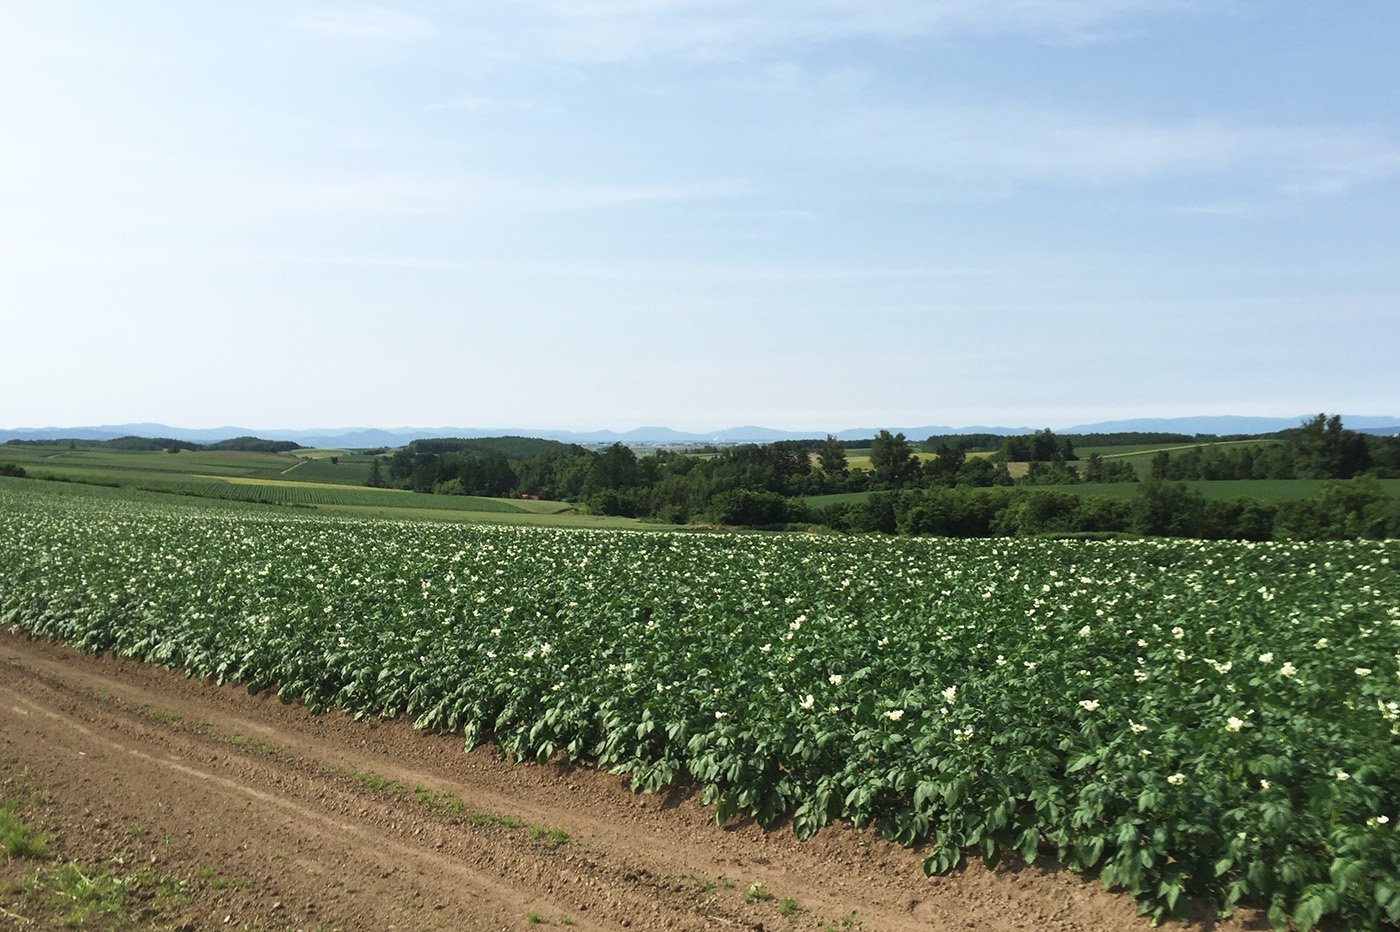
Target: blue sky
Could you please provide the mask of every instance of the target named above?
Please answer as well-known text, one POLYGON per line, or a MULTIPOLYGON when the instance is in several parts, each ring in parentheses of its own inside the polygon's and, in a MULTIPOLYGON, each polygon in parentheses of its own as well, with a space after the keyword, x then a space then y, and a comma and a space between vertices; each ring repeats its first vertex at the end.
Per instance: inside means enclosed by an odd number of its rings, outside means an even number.
POLYGON ((0 4, 0 342, 6 380, 0 428, 154 421, 187 427, 436 426, 713 430, 742 423, 814 431, 924 424, 1062 426, 1121 417, 1209 414, 1400 413, 1400 5, 1384 0, 1332 5, 1273 0, 769 0, 469 0, 387 4, 44 1, 0 4))

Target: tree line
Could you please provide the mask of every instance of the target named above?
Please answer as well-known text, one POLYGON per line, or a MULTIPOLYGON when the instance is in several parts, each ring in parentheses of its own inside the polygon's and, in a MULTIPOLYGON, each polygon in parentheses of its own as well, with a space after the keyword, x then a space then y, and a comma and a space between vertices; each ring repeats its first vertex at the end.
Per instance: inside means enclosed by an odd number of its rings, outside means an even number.
POLYGON ((1339 417, 1319 414, 1295 430, 1284 432, 1280 440, 1271 443, 1230 446, 1201 446, 1169 454, 1163 451, 1154 455, 1151 465, 1152 475, 1158 478, 1180 480, 1277 479, 1346 479, 1367 475, 1383 478, 1400 478, 1400 436, 1371 436, 1344 429, 1339 417))
MULTIPOLYGON (((661 450, 641 456, 620 442, 600 451, 555 442, 504 438, 419 441, 373 462, 369 484, 445 494, 527 497, 575 502, 592 513, 649 519, 678 524, 701 522, 758 528, 819 525, 843 531, 976 536, 1051 533, 1125 533, 1254 539, 1330 536, 1394 535, 1393 502, 1375 482, 1348 491, 1322 490, 1301 504, 1240 499, 1232 502, 1209 501, 1176 480, 1183 478, 1236 478, 1234 474, 1173 475, 1177 458, 1189 463, 1216 455, 1203 447, 1153 458, 1153 474, 1130 500, 1049 491, 1035 486, 1138 481, 1130 463, 1093 454, 1080 460, 1071 441, 1048 430, 1002 439, 992 456, 974 455, 956 438, 931 438, 920 447, 937 455, 921 460, 905 436, 882 431, 869 442, 870 469, 851 469, 842 440, 786 441, 733 447, 698 456, 661 450), (808 498, 841 493, 873 493, 859 500, 813 509, 808 498), (1027 474, 1013 479, 1009 463, 1028 462, 1027 474)), ((1341 429, 1339 419, 1321 415, 1277 440, 1225 450, 1220 460, 1271 464, 1265 478, 1351 478, 1400 475, 1400 438, 1370 437, 1341 429)))
POLYGON ((106 440, 52 439, 13 439, 6 441, 5 445, 28 446, 60 446, 72 449, 82 448, 116 450, 129 452, 232 451, 283 453, 305 448, 293 441, 273 441, 251 436, 242 436, 204 444, 171 438, 149 438, 130 435, 106 440))
POLYGON ((1330 480, 1303 500, 1287 502, 1242 497, 1221 501, 1210 500, 1181 482, 1152 478, 1142 481, 1132 499, 1119 499, 1026 487, 982 489, 956 488, 876 493, 862 500, 809 510, 806 517, 814 523, 844 532, 973 537, 1056 535, 1100 536, 1139 535, 1248 540, 1386 539, 1400 537, 1400 500, 1388 495, 1372 475, 1348 480, 1330 480))

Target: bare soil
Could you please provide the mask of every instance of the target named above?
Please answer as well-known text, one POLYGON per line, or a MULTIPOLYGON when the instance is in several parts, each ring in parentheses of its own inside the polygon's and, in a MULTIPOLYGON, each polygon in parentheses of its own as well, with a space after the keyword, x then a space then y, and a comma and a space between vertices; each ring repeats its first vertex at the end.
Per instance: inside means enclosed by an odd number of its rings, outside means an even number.
MULTIPOLYGON (((510 764, 483 748, 464 754, 461 738, 417 733, 403 720, 360 722, 339 714, 313 716, 270 695, 188 679, 178 672, 35 641, 0 631, 0 797, 15 802, 61 857, 124 877, 137 869, 182 882, 180 895, 151 898, 140 927, 179 929, 481 930, 568 927, 584 930, 981 930, 1145 931, 1131 898, 1104 889, 1042 856, 1029 866, 1013 857, 993 871, 974 861, 949 877, 924 877, 920 853, 887 843, 872 832, 838 824, 803 842, 786 829, 766 832, 743 819, 716 826, 711 812, 686 788, 655 796, 631 794, 623 778, 568 764, 510 764)), ((10 862, 0 880, 0 930, 56 926, 62 905, 24 894, 22 879, 35 862, 10 862)), ((1254 914, 1197 923, 1202 929, 1239 930, 1265 927, 1254 914)))

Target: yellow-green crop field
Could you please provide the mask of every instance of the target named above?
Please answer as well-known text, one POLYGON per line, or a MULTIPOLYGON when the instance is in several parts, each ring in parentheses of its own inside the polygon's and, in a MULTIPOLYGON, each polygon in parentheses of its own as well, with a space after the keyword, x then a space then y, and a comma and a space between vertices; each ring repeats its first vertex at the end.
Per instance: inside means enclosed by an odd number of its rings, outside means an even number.
MULTIPOLYGON (((368 477, 368 460, 362 457, 331 464, 328 458, 310 459, 298 455, 229 451, 135 452, 10 445, 0 446, 0 462, 15 462, 34 478, 224 500, 353 511, 363 514, 436 514, 453 521, 475 517, 491 521, 515 520, 525 523, 559 523, 598 524, 570 514, 570 506, 557 502, 425 494, 402 490, 366 488, 363 481, 331 481, 368 477)), ((637 528, 638 522, 623 518, 605 523, 637 528)))

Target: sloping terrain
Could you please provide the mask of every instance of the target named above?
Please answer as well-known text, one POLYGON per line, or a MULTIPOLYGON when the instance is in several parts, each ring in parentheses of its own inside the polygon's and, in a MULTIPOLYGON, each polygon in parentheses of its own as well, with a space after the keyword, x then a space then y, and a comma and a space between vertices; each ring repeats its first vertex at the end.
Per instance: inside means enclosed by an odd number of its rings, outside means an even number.
MULTIPOLYGON (((737 820, 717 828, 709 810, 684 790, 658 796, 633 795, 620 778, 569 765, 510 765, 482 749, 463 755, 460 739, 416 733, 402 721, 360 723, 338 714, 314 717, 269 695, 207 684, 153 666, 91 655, 3 631, 0 647, 0 795, 14 802, 61 857, 116 876, 157 878, 128 898, 127 909, 146 929, 513 929, 547 925, 582 929, 949 930, 1145 930, 1130 898, 1110 893, 1045 859, 986 870, 977 862, 949 877, 925 878, 918 853, 889 844, 869 832, 836 825, 801 843, 785 828, 769 832, 737 820)), ((69 905, 22 892, 33 862, 13 861, 0 884, 0 928, 47 928, 69 905)), ((1206 929, 1262 928, 1257 921, 1239 917, 1206 929)))

